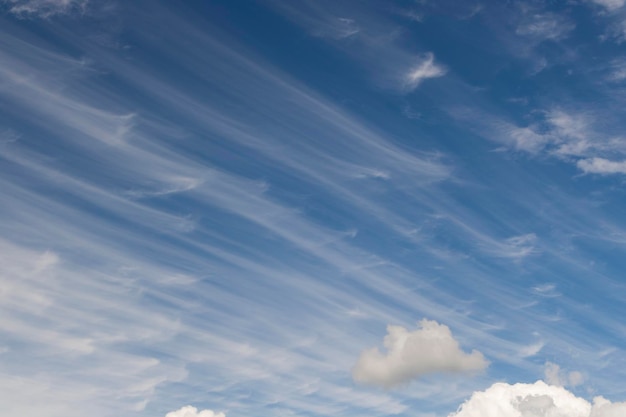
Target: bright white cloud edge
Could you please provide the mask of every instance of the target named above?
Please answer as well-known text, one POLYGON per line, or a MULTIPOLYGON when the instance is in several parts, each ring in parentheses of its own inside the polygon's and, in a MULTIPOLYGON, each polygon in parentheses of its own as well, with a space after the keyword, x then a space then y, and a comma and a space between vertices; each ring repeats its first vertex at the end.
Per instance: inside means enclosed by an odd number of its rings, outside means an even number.
POLYGON ((424 319, 418 322, 419 328, 412 332, 401 326, 388 325, 383 344, 387 351, 384 355, 376 347, 363 351, 352 371, 354 382, 386 388, 392 388, 406 384, 422 375, 441 372, 456 372, 479 371, 485 369, 489 363, 480 352, 475 350, 470 353, 464 352, 448 327, 431 320, 424 319))
POLYGON ((220 412, 216 412, 207 409, 199 411, 196 407, 190 406, 184 406, 178 410, 167 413, 165 417, 226 417, 224 413, 220 412))
POLYGON ((626 403, 614 403, 600 396, 593 399, 593 404, 582 398, 576 396, 561 386, 549 385, 542 381, 538 381, 533 384, 520 383, 512 385, 505 383, 496 383, 484 391, 474 393, 470 399, 460 406, 457 412, 451 414, 447 417, 621 417, 626 415, 626 403))

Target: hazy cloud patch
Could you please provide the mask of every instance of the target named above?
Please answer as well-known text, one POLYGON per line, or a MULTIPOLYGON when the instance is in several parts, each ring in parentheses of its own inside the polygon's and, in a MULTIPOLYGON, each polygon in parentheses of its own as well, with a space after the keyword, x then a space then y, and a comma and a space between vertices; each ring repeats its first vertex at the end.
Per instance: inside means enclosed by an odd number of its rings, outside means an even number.
POLYGON ((546 13, 542 14, 534 14, 525 19, 518 27, 516 30, 516 34, 535 39, 539 41, 548 40, 559 40, 566 37, 575 27, 575 24, 564 17, 563 16, 551 13, 546 13))
POLYGON ((623 7, 626 2, 624 1, 626 0, 590 0, 591 2, 596 4, 605 8, 609 11, 615 11, 623 7))
POLYGON ((584 378, 582 374, 577 371, 567 372, 561 369, 560 366, 551 362, 546 362, 544 371, 545 375, 545 380, 548 384, 558 386, 564 386, 575 387, 582 384, 584 382, 584 378))
POLYGON ((608 175, 609 174, 626 174, 626 160, 620 161, 614 161, 600 157, 596 157, 577 161, 577 167, 585 173, 592 174, 608 175))

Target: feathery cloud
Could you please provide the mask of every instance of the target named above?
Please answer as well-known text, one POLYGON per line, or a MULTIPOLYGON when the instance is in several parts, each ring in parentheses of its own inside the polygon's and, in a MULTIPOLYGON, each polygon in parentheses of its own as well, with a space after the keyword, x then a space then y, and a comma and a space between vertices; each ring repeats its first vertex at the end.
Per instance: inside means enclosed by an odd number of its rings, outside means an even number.
POLYGON ((73 11, 84 11, 88 3, 88 0, 1 0, 3 2, 10 12, 21 17, 38 18, 48 18, 55 15, 67 14, 73 11))
POLYGON ((409 72, 406 76, 405 84, 405 88, 407 91, 411 91, 418 87, 424 80, 440 77, 446 74, 447 70, 442 66, 435 63, 435 59, 433 53, 429 53, 424 55, 414 67, 409 72))
POLYGON ((534 14, 527 18, 520 24, 516 30, 516 34, 535 39, 538 41, 549 40, 558 40, 565 37, 575 28, 575 24, 562 16, 551 13, 537 13, 539 14, 534 14))

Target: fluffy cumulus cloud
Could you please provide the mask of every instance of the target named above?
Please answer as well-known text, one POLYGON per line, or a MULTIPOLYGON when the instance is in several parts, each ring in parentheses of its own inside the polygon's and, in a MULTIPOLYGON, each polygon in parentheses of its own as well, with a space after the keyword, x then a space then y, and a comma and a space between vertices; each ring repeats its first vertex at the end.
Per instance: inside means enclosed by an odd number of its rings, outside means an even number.
POLYGON ((406 384, 424 374, 443 372, 479 371, 484 369, 488 366, 488 362, 481 353, 475 350, 470 353, 464 352, 448 327, 433 321, 424 319, 419 324, 419 328, 412 332, 401 326, 388 326, 386 336, 383 343, 387 353, 381 353, 378 348, 371 348, 362 353, 353 369, 353 379, 358 383, 390 388, 406 384))
POLYGON ((55 15, 64 14, 74 11, 84 11, 89 0, 0 0, 0 2, 6 6, 11 13, 24 17, 32 17, 47 18, 55 15))
POLYGON ((626 403, 614 403, 601 397, 597 397, 593 400, 593 404, 576 396, 561 386, 549 385, 542 381, 531 384, 524 384, 520 383, 512 385, 504 383, 496 383, 486 390, 474 393, 471 398, 462 405, 457 412, 450 414, 449 417, 609 417, 626 416, 626 403))
POLYGON ((198 411, 198 409, 194 407, 190 406, 185 406, 178 410, 167 413, 165 417, 225 417, 225 414, 221 412, 216 412, 209 410, 204 410, 198 411))
POLYGON ((445 75, 446 69, 442 66, 435 63, 435 59, 433 53, 429 53, 422 57, 419 61, 409 72, 406 76, 405 83, 405 89, 409 91, 413 90, 419 86, 425 79, 436 78, 445 75))

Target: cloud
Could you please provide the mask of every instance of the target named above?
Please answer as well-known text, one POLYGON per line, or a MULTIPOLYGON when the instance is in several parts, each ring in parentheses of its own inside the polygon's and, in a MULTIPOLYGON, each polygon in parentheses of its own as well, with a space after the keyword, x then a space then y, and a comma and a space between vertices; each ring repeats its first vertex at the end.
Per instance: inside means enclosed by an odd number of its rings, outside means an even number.
POLYGON ((512 385, 504 383, 496 383, 486 390, 481 392, 475 392, 469 400, 462 404, 458 411, 449 415, 449 417, 614 417, 626 415, 626 403, 614 403, 601 397, 594 398, 593 404, 576 396, 562 387, 547 384, 542 381, 538 381, 533 384, 526 384, 520 383, 512 385))
POLYGON ((0 0, 4 4, 9 7, 9 12, 10 12, 21 17, 32 17, 47 18, 56 15, 66 14, 75 11, 84 11, 88 3, 88 0, 0 0))
POLYGON ((516 236, 506 239, 505 243, 499 253, 500 256, 509 258, 520 259, 532 254, 537 251, 534 245, 538 237, 533 233, 529 233, 522 235, 516 236))
POLYGON ((545 375, 545 380, 548 384, 558 386, 566 386, 575 387, 582 384, 584 382, 584 378, 582 374, 577 371, 573 371, 568 373, 562 370, 561 370, 560 366, 551 362, 546 362, 544 371, 545 375))
POLYGON ((377 347, 364 351, 361 355, 353 369, 353 379, 359 383, 387 388, 391 388, 406 384, 426 374, 441 372, 458 372, 483 370, 488 366, 488 362, 481 353, 475 350, 468 354, 461 350, 458 342, 453 336, 449 328, 434 321, 424 319, 419 322, 419 329, 412 332, 401 326, 387 326, 387 332, 383 344, 387 350, 387 354, 382 354, 377 347))
POLYGON ((611 174, 626 174, 626 160, 620 161, 613 161, 599 157, 596 157, 577 161, 577 167, 585 173, 606 175, 611 174))
MULTIPOLYGON (((357 62, 368 72, 375 85, 383 89, 404 93, 414 90, 423 80, 443 76, 447 71, 443 66, 435 64, 432 52, 417 55, 413 49, 406 46, 407 31, 403 27, 398 25, 396 11, 390 14, 364 7, 353 7, 352 2, 339 2, 331 0, 304 0, 297 2, 271 1, 267 2, 288 19, 307 30, 310 34, 331 43, 357 62)), ((420 17, 412 12, 399 12, 409 19, 419 21, 420 17)))
POLYGON ((590 0, 591 2, 601 6, 605 8, 609 11, 614 11, 623 7, 625 3, 625 0, 590 0))
POLYGON ((609 70, 610 72, 607 78, 608 82, 621 82, 626 80, 626 60, 613 60, 609 66, 609 70))
POLYGON ((324 25, 321 25, 312 33, 316 36, 338 40, 341 39, 349 38, 359 33, 361 30, 354 19, 339 17, 331 17, 324 25))
POLYGON ((558 40, 565 37, 575 28, 575 24, 562 16, 551 13, 545 13, 543 14, 535 14, 526 19, 520 24, 516 30, 517 34, 535 39, 539 41, 548 40, 558 40))
POLYGON ((545 343, 541 341, 538 342, 527 346, 522 347, 519 352, 520 356, 525 357, 530 357, 535 355, 541 351, 545 346, 545 343))
POLYGON ((405 85, 405 90, 411 91, 418 87, 423 81, 427 79, 440 77, 446 74, 446 69, 434 62, 434 56, 432 53, 428 53, 421 59, 418 64, 414 66, 406 76, 405 85))
POLYGON ((505 120, 491 119, 485 115, 481 115, 486 121, 480 120, 481 114, 463 110, 452 112, 453 116, 470 124, 481 134, 493 141, 506 145, 498 150, 507 149, 525 152, 534 156, 549 156, 574 165, 584 173, 605 175, 626 173, 626 148, 619 132, 606 117, 600 118, 597 111, 590 109, 575 111, 567 111, 560 108, 553 108, 535 113, 539 115, 535 121, 527 126, 518 126, 505 120))
POLYGON ((206 409, 204 410, 198 411, 198 409, 192 406, 184 406, 178 410, 167 413, 165 417, 225 417, 225 414, 221 412, 215 412, 211 410, 206 409))

